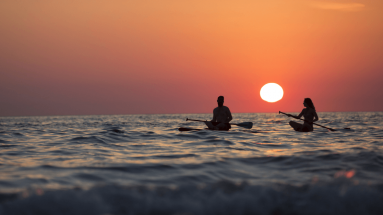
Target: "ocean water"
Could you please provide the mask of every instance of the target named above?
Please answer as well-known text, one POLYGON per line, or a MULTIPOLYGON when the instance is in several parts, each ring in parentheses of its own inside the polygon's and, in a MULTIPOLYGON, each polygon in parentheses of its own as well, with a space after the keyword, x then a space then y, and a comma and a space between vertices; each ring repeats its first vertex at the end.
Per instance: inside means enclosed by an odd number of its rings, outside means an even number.
POLYGON ((296 132, 287 124, 291 119, 283 115, 254 113, 233 114, 233 123, 254 122, 251 130, 235 126, 228 132, 204 130, 179 132, 178 127, 205 128, 202 122, 185 122, 186 118, 206 120, 211 118, 211 114, 128 115, 9 117, 0 117, 0 214, 57 214, 144 215, 149 214, 190 215, 262 214, 268 215, 331 214, 383 214, 383 112, 327 112, 318 114, 320 118, 319 124, 336 129, 332 132, 316 126, 314 132, 306 133, 296 132))

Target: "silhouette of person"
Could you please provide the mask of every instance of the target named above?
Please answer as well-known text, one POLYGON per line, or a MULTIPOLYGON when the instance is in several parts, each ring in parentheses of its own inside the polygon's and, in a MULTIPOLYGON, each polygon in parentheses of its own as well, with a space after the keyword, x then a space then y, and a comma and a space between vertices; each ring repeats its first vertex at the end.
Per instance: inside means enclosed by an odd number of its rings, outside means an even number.
POLYGON ((319 119, 312 101, 310 98, 305 98, 303 104, 305 107, 298 116, 289 115, 297 119, 300 119, 303 115, 304 117, 304 123, 302 124, 292 121, 289 122, 290 126, 294 128, 295 131, 299 131, 306 132, 313 131, 313 122, 318 121, 318 119, 319 119))
POLYGON ((224 101, 224 97, 223 96, 219 96, 217 100, 218 106, 213 111, 213 119, 209 122, 210 121, 205 122, 209 129, 216 130, 229 130, 231 127, 232 126, 228 123, 232 120, 232 116, 230 111, 228 107, 224 106, 223 105, 224 101))

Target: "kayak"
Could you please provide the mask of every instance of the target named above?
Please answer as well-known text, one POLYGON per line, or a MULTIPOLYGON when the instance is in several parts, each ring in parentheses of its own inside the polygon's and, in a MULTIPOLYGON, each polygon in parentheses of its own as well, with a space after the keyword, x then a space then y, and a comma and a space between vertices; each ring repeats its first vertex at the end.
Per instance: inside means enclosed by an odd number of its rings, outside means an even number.
POLYGON ((177 130, 182 131, 195 131, 206 130, 204 129, 197 129, 187 128, 181 127, 177 130))
POLYGON ((189 128, 181 127, 177 130, 182 131, 198 131, 205 130, 220 131, 229 131, 227 130, 215 130, 207 128, 203 129, 199 129, 189 128))
MULTIPOLYGON (((206 128, 202 129, 189 128, 181 127, 177 130, 182 131, 200 131, 204 130, 219 131, 230 131, 228 130, 214 130, 206 128)), ((255 133, 268 133, 273 131, 260 131, 244 130, 238 130, 242 132, 255 133)))

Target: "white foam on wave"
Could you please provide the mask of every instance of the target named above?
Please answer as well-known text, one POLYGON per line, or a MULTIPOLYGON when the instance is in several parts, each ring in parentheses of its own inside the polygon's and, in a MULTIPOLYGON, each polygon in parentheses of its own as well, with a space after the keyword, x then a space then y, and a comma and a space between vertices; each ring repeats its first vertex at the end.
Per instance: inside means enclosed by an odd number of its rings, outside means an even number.
POLYGON ((203 187, 191 186, 185 186, 174 188, 164 187, 132 186, 126 187, 109 185, 96 187, 86 190, 77 189, 48 191, 36 190, 33 195, 28 195, 24 192, 16 196, 10 194, 8 199, 3 195, 0 206, 0 214, 8 215, 29 214, 75 214, 139 214, 143 215, 174 214, 200 215, 227 214, 268 214, 272 215, 309 214, 365 214, 383 214, 383 191, 381 186, 353 185, 344 182, 299 186, 295 186, 276 184, 267 186, 240 184, 223 181, 218 183, 207 185, 203 187))

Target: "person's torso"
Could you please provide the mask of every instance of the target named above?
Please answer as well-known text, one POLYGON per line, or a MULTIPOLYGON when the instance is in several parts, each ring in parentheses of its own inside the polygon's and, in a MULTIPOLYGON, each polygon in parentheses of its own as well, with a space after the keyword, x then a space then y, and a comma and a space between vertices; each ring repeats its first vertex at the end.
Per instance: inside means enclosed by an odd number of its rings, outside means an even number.
POLYGON ((228 116, 228 108, 225 106, 221 106, 223 107, 218 107, 214 109, 214 113, 216 117, 217 122, 227 122, 228 116))
MULTIPOLYGON (((315 114, 315 110, 314 110, 311 108, 305 108, 304 113, 303 115, 305 120, 312 121, 313 121, 315 114)), ((312 123, 304 122, 311 125, 312 125, 312 123)))

